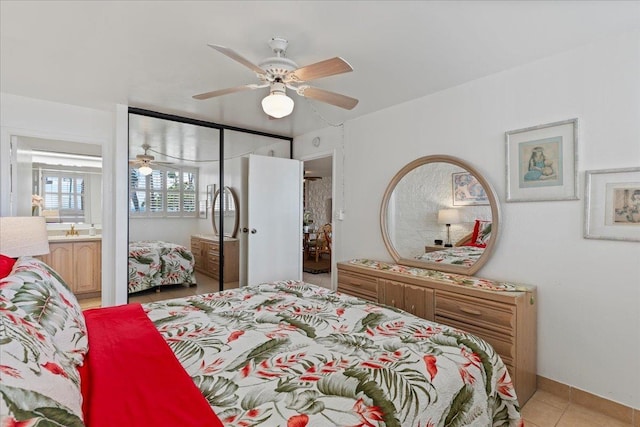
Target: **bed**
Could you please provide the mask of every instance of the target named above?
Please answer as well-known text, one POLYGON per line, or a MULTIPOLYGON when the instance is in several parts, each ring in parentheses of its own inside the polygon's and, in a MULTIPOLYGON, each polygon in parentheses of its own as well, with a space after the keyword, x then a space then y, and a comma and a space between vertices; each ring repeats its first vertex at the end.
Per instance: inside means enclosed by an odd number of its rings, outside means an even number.
POLYGON ((165 426, 413 426, 469 425, 474 426, 522 426, 517 399, 504 363, 487 343, 462 331, 417 318, 399 310, 354 298, 301 282, 287 281, 268 283, 233 290, 145 304, 136 304, 81 311, 72 293, 46 264, 32 258, 20 258, 7 278, 0 280, 0 314, 4 327, 0 331, 1 349, 0 384, 2 425, 36 419, 64 425, 97 427, 118 425, 165 426), (51 305, 38 304, 44 297, 51 305))
POLYGON ((128 270, 128 294, 134 293, 153 288, 159 289, 163 286, 179 284, 191 285, 196 283, 194 267, 195 261, 193 254, 186 247, 173 243, 158 241, 138 241, 129 243, 128 270))
POLYGON ((416 260, 439 264, 458 265, 468 267, 474 265, 483 254, 486 247, 491 237, 491 233, 492 225, 491 221, 476 219, 474 224, 474 228, 472 232, 466 235, 456 242, 454 246, 450 247, 444 247, 439 250, 433 250, 425 248, 425 253, 415 257, 416 260))
POLYGON ((441 264, 472 266, 481 257, 484 252, 484 248, 480 248, 471 246, 455 246, 439 250, 426 252, 416 258, 417 260, 441 264))

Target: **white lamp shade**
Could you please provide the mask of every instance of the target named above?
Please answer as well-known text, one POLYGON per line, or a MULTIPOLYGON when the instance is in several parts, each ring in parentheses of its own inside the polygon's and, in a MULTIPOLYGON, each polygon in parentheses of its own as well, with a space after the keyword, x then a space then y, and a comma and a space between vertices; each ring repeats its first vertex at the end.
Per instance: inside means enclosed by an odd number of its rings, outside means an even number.
POLYGON ((49 250, 48 238, 45 217, 35 216, 33 217, 0 217, 0 254, 10 257, 15 258, 22 256, 32 256, 48 254, 49 250))
POLYGON ((143 165, 145 166, 141 166, 138 170, 139 174, 143 176, 146 176, 152 173, 152 168, 147 165, 143 165))
POLYGON ((459 223, 460 221, 459 211, 455 209, 441 209, 438 213, 438 224, 452 224, 459 223))
POLYGON ((269 95, 265 97, 262 101, 262 107, 265 113, 275 118, 281 118, 286 116, 292 113, 294 106, 294 101, 283 92, 278 92, 274 91, 269 95))

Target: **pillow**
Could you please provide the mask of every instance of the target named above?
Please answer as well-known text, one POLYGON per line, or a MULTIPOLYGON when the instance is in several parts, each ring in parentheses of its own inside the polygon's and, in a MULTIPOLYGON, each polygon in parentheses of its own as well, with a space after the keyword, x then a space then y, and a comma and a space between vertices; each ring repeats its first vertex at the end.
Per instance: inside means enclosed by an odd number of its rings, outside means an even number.
POLYGON ((84 426, 82 419, 82 397, 79 385, 80 381, 77 369, 58 353, 50 335, 37 323, 29 321, 22 310, 16 307, 4 297, 0 296, 0 378, 0 425, 49 425, 84 426))
POLYGON ((474 246, 484 248, 490 239, 491 232, 492 226, 492 222, 490 221, 476 219, 475 222, 472 238, 469 246, 474 246))
POLYGON ((13 274, 0 280, 0 287, 3 296, 24 312, 26 319, 40 324, 49 334, 58 350, 77 365, 81 365, 88 350, 88 343, 87 332, 83 314, 76 298, 58 274, 43 262, 37 259, 29 257, 20 257, 13 268, 13 274))
POLYGON ((16 261, 14 258, 11 258, 4 255, 0 254, 0 279, 4 278, 10 274, 16 261))

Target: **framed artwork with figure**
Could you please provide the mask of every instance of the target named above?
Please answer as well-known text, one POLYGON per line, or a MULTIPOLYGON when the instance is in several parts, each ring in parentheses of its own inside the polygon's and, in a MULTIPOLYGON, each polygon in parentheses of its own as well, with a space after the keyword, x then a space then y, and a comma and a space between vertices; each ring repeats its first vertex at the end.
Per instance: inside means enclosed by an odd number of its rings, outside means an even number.
POLYGON ((584 238, 597 239, 633 241, 640 241, 640 168, 624 168, 592 171, 585 171, 585 211, 584 238))
POLYGON ((488 197, 483 186, 480 184, 475 176, 469 172, 452 173, 452 183, 453 205, 456 206, 483 205, 489 205, 488 197))
POLYGON ((515 202, 567 200, 578 200, 577 193, 578 186, 577 171, 578 118, 506 132, 506 192, 506 202, 515 202))

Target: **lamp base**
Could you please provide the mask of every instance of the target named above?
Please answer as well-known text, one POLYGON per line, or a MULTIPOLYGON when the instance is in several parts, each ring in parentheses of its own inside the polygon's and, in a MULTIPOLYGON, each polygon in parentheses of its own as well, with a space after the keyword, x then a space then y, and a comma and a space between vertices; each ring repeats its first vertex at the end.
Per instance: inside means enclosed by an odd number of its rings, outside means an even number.
POLYGON ((445 247, 453 247, 453 245, 449 243, 448 243, 443 246, 445 247))

